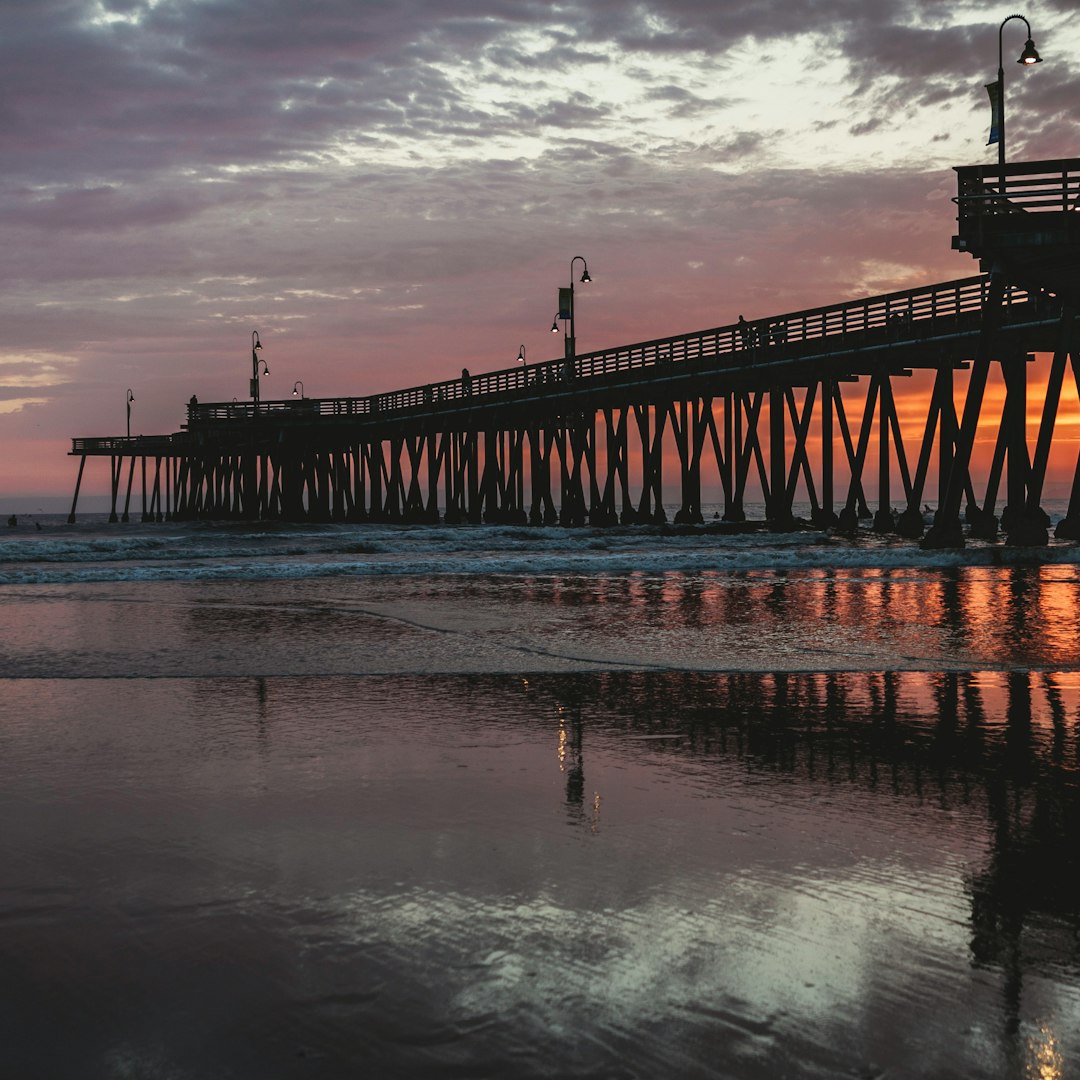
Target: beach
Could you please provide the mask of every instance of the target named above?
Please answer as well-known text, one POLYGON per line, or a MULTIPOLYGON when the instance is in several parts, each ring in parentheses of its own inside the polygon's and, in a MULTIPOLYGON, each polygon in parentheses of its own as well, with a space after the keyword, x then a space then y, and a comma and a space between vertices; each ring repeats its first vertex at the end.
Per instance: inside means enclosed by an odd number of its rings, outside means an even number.
POLYGON ((1080 552, 1070 544, 1030 552, 983 544, 935 554, 866 533, 854 543, 814 532, 726 534, 703 529, 113 524, 21 523, 0 539, 3 863, 0 950, 7 1066, 16 1077, 1069 1077, 1080 1062, 1080 905, 1071 891, 1080 808, 1080 552))

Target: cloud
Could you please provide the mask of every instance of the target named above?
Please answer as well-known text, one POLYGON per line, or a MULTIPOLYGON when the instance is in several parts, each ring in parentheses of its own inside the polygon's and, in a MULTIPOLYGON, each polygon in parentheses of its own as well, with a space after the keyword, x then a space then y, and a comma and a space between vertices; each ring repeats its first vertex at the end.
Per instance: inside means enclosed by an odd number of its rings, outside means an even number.
POLYGON ((258 197, 249 189, 241 195, 218 187, 186 187, 173 191, 148 190, 107 184, 92 187, 67 190, 22 192, 0 209, 0 222, 6 218, 24 226, 69 233, 81 230, 108 232, 148 228, 185 222, 211 207, 219 207, 241 200, 249 207, 258 197))

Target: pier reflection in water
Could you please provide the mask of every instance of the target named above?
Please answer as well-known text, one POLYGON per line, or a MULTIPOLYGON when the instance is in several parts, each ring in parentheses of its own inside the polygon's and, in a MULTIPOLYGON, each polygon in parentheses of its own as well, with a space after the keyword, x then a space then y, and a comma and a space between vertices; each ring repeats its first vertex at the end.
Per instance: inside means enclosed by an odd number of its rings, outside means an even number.
POLYGON ((5 1056, 14 1076, 341 1076, 350 1070, 392 1076, 804 1076, 1067 1077, 1080 1065, 1080 902, 1075 889, 1080 811, 1080 676, 1074 673, 708 675, 640 673, 289 679, 7 681, 0 784, 5 881, 0 912, 0 991, 6 1004, 5 1056))
MULTIPOLYGON (((720 671, 963 670, 1075 667, 1080 639, 1080 566, 1040 566, 756 570, 722 573, 557 574, 515 578, 458 576, 320 581, 220 588, 217 595, 192 597, 178 589, 178 632, 191 640, 189 655, 203 656, 203 642, 212 637, 224 672, 484 671, 607 669, 629 666, 720 671)), ((149 669, 156 671, 163 661, 155 655, 149 669)))
POLYGON ((1080 567, 1071 564, 1027 565, 1009 566, 795 568, 716 573, 631 574, 616 576, 557 576, 526 579, 521 601, 535 606, 535 623, 549 639, 557 635, 560 613, 573 620, 576 636, 611 634, 615 624, 629 662, 669 662, 725 670, 816 670, 864 668, 957 669, 1075 666, 1080 655, 1080 567))

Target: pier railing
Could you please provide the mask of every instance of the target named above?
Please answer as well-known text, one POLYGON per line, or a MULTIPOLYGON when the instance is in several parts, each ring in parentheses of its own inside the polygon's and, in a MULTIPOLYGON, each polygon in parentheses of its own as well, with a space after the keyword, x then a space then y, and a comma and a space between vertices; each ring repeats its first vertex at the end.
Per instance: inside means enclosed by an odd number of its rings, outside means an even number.
POLYGON ((186 431, 167 435, 142 436, 121 436, 72 439, 72 453, 83 453, 88 451, 98 453, 114 453, 118 456, 168 456, 182 451, 191 446, 191 437, 186 431))
MULTIPOLYGON (((421 409, 458 408, 477 399, 570 389, 584 389, 589 380, 602 381, 638 370, 645 379, 672 365, 711 360, 724 369, 735 370, 790 359, 809 359, 815 355, 931 338, 956 331, 964 317, 978 316, 988 296, 988 277, 977 276, 919 288, 700 331, 506 369, 362 397, 310 398, 275 401, 212 403, 189 405, 189 427, 264 419, 303 421, 317 417, 372 417, 421 409)), ((1022 288, 1010 287, 1005 297, 1005 321, 1024 321, 1033 318, 1032 296, 1022 288)))

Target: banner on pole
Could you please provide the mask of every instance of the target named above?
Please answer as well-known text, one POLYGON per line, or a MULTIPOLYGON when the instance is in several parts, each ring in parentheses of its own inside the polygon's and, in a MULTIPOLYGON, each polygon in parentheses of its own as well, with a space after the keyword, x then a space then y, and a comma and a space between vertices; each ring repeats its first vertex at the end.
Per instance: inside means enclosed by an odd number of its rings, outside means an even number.
POLYGON ((992 113, 990 130, 987 145, 998 143, 1000 138, 1001 124, 1001 113, 1002 99, 1000 82, 996 81, 985 86, 990 99, 992 113))
POLYGON ((568 320, 571 318, 572 306, 572 288, 559 288, 559 313, 558 317, 563 320, 568 320))

